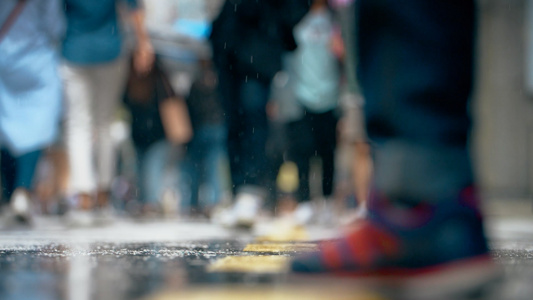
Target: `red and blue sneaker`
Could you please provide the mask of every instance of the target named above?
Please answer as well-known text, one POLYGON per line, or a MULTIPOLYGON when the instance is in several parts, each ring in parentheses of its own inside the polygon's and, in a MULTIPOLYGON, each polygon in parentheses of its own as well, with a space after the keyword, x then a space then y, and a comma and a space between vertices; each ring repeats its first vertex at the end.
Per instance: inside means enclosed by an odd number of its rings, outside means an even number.
POLYGON ((453 203, 412 205, 405 201, 397 201, 394 205, 381 197, 371 203, 368 219, 358 222, 341 239, 322 243, 319 251, 295 258, 291 264, 292 272, 300 274, 323 274, 371 280, 384 288, 393 287, 399 293, 404 293, 405 299, 434 299, 439 296, 447 295, 451 297, 478 290, 499 277, 499 270, 490 256, 481 217, 473 190, 467 189, 462 193, 460 200, 453 203))

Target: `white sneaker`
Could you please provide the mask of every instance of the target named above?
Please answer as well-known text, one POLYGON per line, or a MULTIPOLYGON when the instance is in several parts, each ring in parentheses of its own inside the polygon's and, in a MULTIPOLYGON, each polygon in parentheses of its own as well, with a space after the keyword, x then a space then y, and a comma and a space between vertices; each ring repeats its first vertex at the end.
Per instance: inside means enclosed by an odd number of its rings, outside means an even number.
POLYGON ((93 214, 93 220, 94 224, 100 226, 104 226, 112 224, 116 219, 116 214, 114 208, 110 205, 109 204, 104 207, 99 208, 94 211, 93 214))
POLYGON ((67 212, 65 216, 66 223, 70 227, 78 228, 83 227, 90 227, 94 225, 95 225, 95 216, 93 211, 91 210, 81 210, 75 209, 67 212))
POLYGON ((367 206, 364 204, 358 207, 354 210, 347 212, 340 220, 340 225, 346 226, 357 222, 366 219, 368 215, 368 211, 367 206))
POLYGON ((238 193, 235 199, 235 202, 232 206, 215 210, 211 218, 213 222, 227 227, 248 228, 253 227, 258 217, 263 202, 263 198, 260 192, 256 192, 246 189, 238 193))
POLYGON ((234 207, 221 207, 219 208, 215 208, 212 213, 211 216, 211 222, 227 227, 233 227, 236 223, 232 208, 234 207))
POLYGON ((315 212, 313 207, 311 203, 307 202, 305 203, 300 203, 297 207, 293 213, 293 217, 296 224, 300 225, 304 225, 309 224, 315 215, 315 212))
POLYGON ((168 219, 172 219, 177 217, 180 213, 180 209, 181 201, 179 193, 178 193, 172 189, 166 189, 162 194, 160 203, 162 208, 163 216, 168 219))
POLYGON ((13 194, 11 198, 10 203, 11 209, 15 218, 19 221, 26 223, 30 222, 31 218, 31 203, 30 198, 28 192, 22 189, 16 189, 13 194))
POLYGON ((262 197, 256 194, 245 192, 240 192, 237 196, 233 211, 236 223, 235 226, 239 227, 250 228, 254 225, 256 221, 260 211, 263 201, 262 197))
POLYGON ((314 202, 315 214, 313 218, 313 221, 322 226, 330 227, 338 225, 339 219, 338 213, 335 210, 333 202, 333 199, 315 199, 314 202))

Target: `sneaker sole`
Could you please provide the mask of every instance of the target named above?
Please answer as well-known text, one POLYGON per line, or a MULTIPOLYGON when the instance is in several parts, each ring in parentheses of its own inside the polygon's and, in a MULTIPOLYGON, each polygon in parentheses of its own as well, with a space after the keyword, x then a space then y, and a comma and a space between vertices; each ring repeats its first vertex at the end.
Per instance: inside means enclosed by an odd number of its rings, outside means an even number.
POLYGON ((503 277, 502 270, 495 264, 490 256, 486 255, 481 257, 472 258, 415 271, 410 272, 406 272, 399 276, 397 275, 391 278, 391 284, 400 286, 402 298, 415 300, 420 299, 437 299, 441 298, 450 299, 468 296, 483 292, 498 283, 503 277))
POLYGON ((460 299, 474 294, 486 292, 485 290, 500 282, 503 276, 501 268, 497 266, 489 255, 484 255, 477 257, 471 258, 425 268, 411 269, 394 268, 381 270, 377 272, 356 272, 342 271, 319 273, 295 273, 288 275, 291 281, 304 284, 327 284, 328 278, 336 284, 349 285, 355 288, 376 291, 386 296, 391 296, 395 299, 405 299, 414 300, 429 299, 433 300, 440 299, 460 299))

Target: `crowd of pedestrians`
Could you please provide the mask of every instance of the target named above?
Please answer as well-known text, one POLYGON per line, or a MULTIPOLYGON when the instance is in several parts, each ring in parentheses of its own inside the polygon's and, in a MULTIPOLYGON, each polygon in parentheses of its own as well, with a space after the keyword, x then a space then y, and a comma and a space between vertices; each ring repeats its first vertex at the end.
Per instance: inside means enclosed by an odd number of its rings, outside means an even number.
POLYGON ((163 51, 154 46, 145 22, 146 12, 140 0, 107 0, 99 4, 73 0, 44 2, 36 0, 10 0, 2 3, 2 75, 1 79, 2 109, 1 124, 3 213, 28 222, 34 213, 65 213, 69 224, 83 226, 99 221, 107 222, 123 210, 134 215, 163 216, 165 209, 187 216, 207 216, 230 226, 251 226, 261 213, 293 214, 300 202, 334 197, 335 149, 337 142, 337 121, 343 113, 339 104, 342 88, 343 42, 335 11, 326 1, 220 1, 220 11, 212 16, 211 34, 203 36, 203 53, 195 53, 193 69, 175 67, 163 51), (296 189, 286 194, 280 186, 278 173, 289 163, 296 165, 296 189), (320 158, 322 187, 318 193, 311 193, 309 186, 316 158, 320 158), (273 83, 274 77, 287 77, 284 88, 290 91, 281 97, 273 83), (277 132, 271 131, 273 114, 289 116, 277 132), (278 163, 273 163, 268 152, 273 139, 282 144, 277 150, 278 163), (117 138, 120 127, 127 137, 117 138), (125 168, 133 170, 128 176, 121 173, 125 168), (267 113, 267 108, 277 106, 276 112, 267 113))

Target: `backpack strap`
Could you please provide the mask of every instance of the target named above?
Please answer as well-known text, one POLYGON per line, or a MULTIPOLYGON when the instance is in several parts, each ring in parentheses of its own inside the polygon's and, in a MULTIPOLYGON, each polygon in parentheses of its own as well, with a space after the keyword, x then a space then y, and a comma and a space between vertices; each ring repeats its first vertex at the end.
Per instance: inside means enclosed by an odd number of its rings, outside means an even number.
POLYGON ((1 42, 5 35, 6 35, 26 4, 27 0, 18 0, 17 3, 12 10, 4 22, 0 27, 0 42, 1 42))

